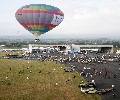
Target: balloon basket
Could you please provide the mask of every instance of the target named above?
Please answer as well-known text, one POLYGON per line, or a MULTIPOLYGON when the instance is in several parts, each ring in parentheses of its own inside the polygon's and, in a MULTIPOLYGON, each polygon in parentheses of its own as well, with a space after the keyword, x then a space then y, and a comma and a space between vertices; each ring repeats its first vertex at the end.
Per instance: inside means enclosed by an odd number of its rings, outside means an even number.
POLYGON ((35 39, 35 42, 40 42, 40 39, 35 39))

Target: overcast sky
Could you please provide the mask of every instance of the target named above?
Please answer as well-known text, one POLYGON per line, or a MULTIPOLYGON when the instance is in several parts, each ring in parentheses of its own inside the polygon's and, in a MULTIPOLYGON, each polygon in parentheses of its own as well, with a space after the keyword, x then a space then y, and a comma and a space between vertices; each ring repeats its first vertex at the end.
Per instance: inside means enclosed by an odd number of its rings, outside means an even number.
POLYGON ((64 19, 62 23, 58 26, 52 30, 39 37, 45 38, 43 37, 57 37, 61 36, 66 37, 77 37, 84 38, 89 37, 94 38, 120 38, 120 0, 0 0, 0 36, 2 35, 6 36, 7 35, 18 35, 32 36, 32 34, 30 33, 21 26, 17 21, 15 17, 15 12, 21 7, 25 5, 34 4, 44 4, 51 5, 57 7, 64 12, 64 19), (16 33, 19 31, 19 34, 16 33))

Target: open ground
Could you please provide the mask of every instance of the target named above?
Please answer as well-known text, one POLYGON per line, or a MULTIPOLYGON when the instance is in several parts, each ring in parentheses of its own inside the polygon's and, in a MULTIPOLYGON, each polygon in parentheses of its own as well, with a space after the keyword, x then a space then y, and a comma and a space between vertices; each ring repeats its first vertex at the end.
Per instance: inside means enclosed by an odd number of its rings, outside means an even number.
POLYGON ((101 100, 101 99, 98 94, 89 95, 83 94, 81 93, 79 87, 78 89, 78 85, 81 81, 85 81, 84 80, 82 77, 81 78, 77 72, 68 73, 64 72, 64 68, 66 68, 67 67, 63 64, 59 63, 56 64, 55 62, 51 61, 44 61, 44 62, 32 60, 16 60, 4 59, 0 59, 0 100, 43 100, 101 100), (73 78, 73 76, 75 73, 77 77, 75 78, 73 78), (69 82, 68 80, 69 78, 69 82))

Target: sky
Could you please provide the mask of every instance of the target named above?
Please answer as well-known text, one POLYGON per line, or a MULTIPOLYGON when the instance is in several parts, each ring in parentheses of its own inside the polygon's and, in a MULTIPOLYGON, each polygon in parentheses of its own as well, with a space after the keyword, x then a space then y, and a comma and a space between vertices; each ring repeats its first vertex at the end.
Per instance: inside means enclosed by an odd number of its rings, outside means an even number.
POLYGON ((15 12, 21 7, 25 5, 34 4, 45 4, 54 6, 59 8, 64 14, 64 20, 56 27, 52 30, 40 36, 40 38, 60 38, 64 37, 73 38, 115 38, 119 39, 120 37, 120 0, 0 0, 0 8, 1 6, 0 13, 0 36, 18 36, 34 37, 31 33, 24 29, 18 22, 15 17, 15 12), (18 32, 19 30, 19 34, 18 32))

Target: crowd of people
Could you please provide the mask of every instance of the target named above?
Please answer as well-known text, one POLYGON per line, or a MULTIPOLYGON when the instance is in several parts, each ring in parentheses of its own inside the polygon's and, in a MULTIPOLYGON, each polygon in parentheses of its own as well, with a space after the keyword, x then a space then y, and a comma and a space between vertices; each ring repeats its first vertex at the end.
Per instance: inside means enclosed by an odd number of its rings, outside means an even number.
POLYGON ((97 88, 114 88, 112 92, 106 95, 102 95, 103 100, 107 100, 105 99, 112 96, 114 97, 118 99, 119 99, 119 95, 118 93, 119 89, 119 85, 118 84, 120 80, 120 71, 119 73, 120 67, 120 56, 119 54, 115 54, 99 53, 92 53, 88 52, 87 54, 83 54, 73 53, 69 54, 63 53, 46 53, 42 54, 36 53, 32 54, 33 56, 38 58, 38 60, 45 61, 53 61, 57 63, 55 64, 59 63, 57 62, 62 63, 70 67, 68 68, 74 69, 83 77, 88 81, 94 80, 96 82, 97 86, 97 88))
MULTIPOLYGON (((115 98, 120 99, 119 93, 120 85, 119 87, 120 75, 120 56, 119 54, 110 54, 104 53, 88 52, 87 54, 69 53, 70 54, 64 53, 60 53, 56 52, 50 53, 39 53, 35 52, 33 53, 32 53, 24 59, 29 60, 38 60, 43 62, 46 61, 53 61, 57 64, 58 63, 66 64, 64 65, 68 66, 68 68, 72 69, 72 71, 76 70, 79 74, 80 76, 84 77, 86 81, 90 81, 94 80, 96 84, 97 88, 113 88, 113 90, 111 94, 110 93, 106 95, 101 95, 101 96, 103 100, 107 100, 106 98, 113 96, 115 98)), ((23 70, 19 72, 19 75, 25 72, 23 70)), ((70 77, 67 81, 66 79, 66 83, 70 81, 70 77)), ((75 75, 72 77, 74 78, 77 76, 75 75)), ((41 71, 38 72, 41 73, 41 71)), ((7 78, 9 77, 7 76, 6 76, 7 78)), ((26 78, 29 79, 29 77, 26 78)), ((58 83, 55 84, 58 85, 58 83)), ((70 70, 69 72, 71 72, 70 70)))

